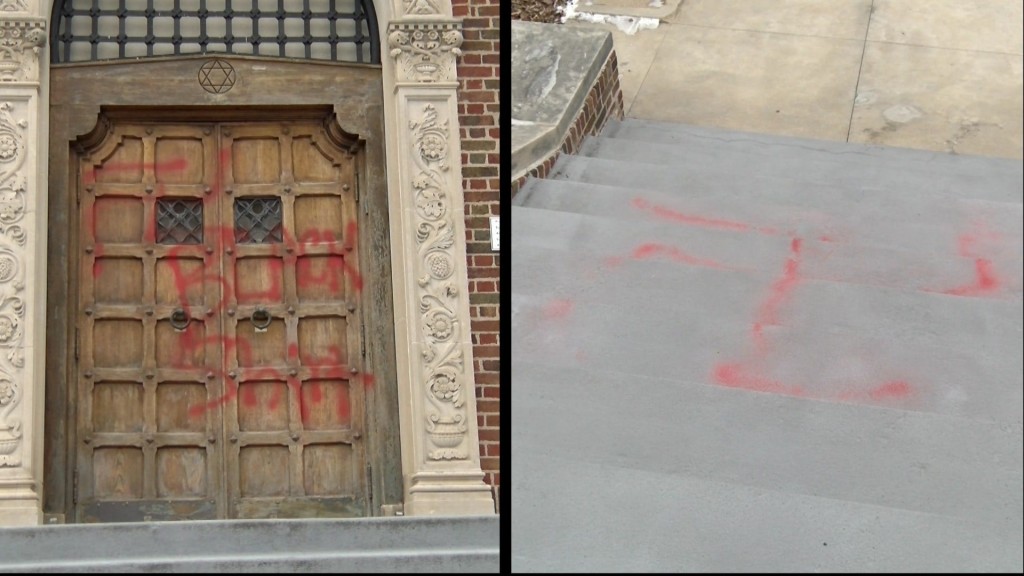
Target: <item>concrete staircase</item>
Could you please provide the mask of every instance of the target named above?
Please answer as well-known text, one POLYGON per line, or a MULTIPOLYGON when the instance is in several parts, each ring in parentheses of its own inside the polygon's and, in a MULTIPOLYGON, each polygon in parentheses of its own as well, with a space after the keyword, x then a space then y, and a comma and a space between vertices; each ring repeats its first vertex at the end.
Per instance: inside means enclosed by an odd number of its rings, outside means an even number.
POLYGON ((511 213, 513 426, 512 570, 867 571, 931 570, 1022 571, 1022 502, 1022 165, 1019 161, 797 139, 628 120, 612 123, 578 155, 561 157, 548 180, 530 180, 514 199, 511 213))
POLYGON ((0 529, 0 572, 272 572, 320 572, 339 573, 362 572, 499 572, 499 516, 481 517, 433 517, 399 518, 212 521, 65 525, 0 529))

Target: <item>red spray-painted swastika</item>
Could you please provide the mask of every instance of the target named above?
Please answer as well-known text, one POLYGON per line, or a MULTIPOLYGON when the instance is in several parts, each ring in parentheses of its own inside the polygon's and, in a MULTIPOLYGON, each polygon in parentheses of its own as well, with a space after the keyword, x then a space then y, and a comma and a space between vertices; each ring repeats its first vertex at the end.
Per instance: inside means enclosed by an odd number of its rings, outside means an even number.
MULTIPOLYGON (((794 291, 805 279, 801 272, 804 255, 804 239, 790 231, 789 253, 783 264, 781 273, 770 285, 763 299, 758 303, 750 331, 753 343, 752 351, 742 359, 718 362, 711 368, 710 381, 720 386, 798 397, 847 402, 852 401, 887 402, 908 400, 916 394, 915 388, 903 378, 893 378, 873 386, 855 385, 834 393, 815 391, 808 386, 785 382, 762 373, 760 367, 768 365, 767 359, 773 353, 771 344, 765 334, 765 327, 779 324, 783 311, 794 299, 794 291)), ((682 212, 652 203, 642 198, 634 198, 630 203, 633 208, 643 211, 658 219, 681 225, 730 232, 778 236, 784 233, 775 228, 720 218, 682 212)), ((628 256, 633 260, 659 258, 685 265, 706 268, 750 271, 748 267, 736 266, 699 256, 675 246, 653 242, 637 245, 628 256)), ((610 272, 621 268, 626 259, 623 255, 603 259, 603 268, 610 272)), ((833 235, 819 234, 818 241, 832 243, 837 241, 833 235)), ((985 276, 979 270, 979 277, 985 276)))
MULTIPOLYGON (((763 245, 784 237, 788 238, 788 252, 777 275, 768 283, 764 296, 754 303, 749 332, 752 344, 744 355, 712 361, 707 380, 718 386, 828 401, 907 405, 923 399, 925 389, 886 357, 890 350, 845 348, 826 350, 837 357, 802 365, 784 353, 783 346, 803 346, 799 329, 783 326, 801 299, 801 288, 814 289, 828 283, 841 282, 897 290, 980 298, 1020 298, 1019 273, 1013 274, 1020 261, 1019 234, 990 229, 990 219, 978 218, 956 238, 956 260, 917 262, 913 253, 881 237, 856 238, 857 232, 816 211, 799 212, 799 233, 786 226, 776 227, 680 210, 639 197, 625 200, 624 206, 660 222, 746 237, 763 245), (864 269, 856 249, 863 245, 869 255, 888 253, 903 260, 898 267, 889 262, 880 262, 879 274, 856 275, 864 269), (959 283, 918 273, 923 268, 939 276, 949 270, 968 270, 969 278, 959 283), (851 260, 849 271, 828 260, 835 253, 851 260), (806 375, 795 377, 792 373, 803 370, 806 375)), ((580 277, 596 283, 638 261, 665 261, 689 267, 735 271, 748 276, 762 274, 764 267, 744 253, 737 263, 705 257, 699 246, 678 246, 654 238, 600 259, 600 265, 583 271, 580 277)), ((553 297, 536 311, 544 327, 544 342, 564 342, 564 349, 555 348, 556 353, 583 362, 588 353, 570 345, 581 340, 567 330, 573 315, 582 330, 588 320, 575 311, 589 309, 584 302, 553 297)), ((608 284, 620 281, 609 277, 608 284)), ((810 352, 797 349, 798 355, 810 352)))

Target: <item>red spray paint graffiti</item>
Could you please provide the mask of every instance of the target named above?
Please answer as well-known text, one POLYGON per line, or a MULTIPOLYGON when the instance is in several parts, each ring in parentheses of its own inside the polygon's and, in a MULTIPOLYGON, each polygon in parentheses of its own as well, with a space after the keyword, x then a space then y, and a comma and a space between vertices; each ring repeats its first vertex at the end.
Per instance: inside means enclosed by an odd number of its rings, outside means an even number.
POLYGON ((632 207, 650 212, 657 217, 676 223, 720 230, 745 232, 750 231, 768 235, 778 235, 779 231, 770 227, 760 227, 742 222, 683 213, 664 206, 653 204, 642 198, 633 198, 632 207))
POLYGON ((637 247, 632 251, 631 256, 634 260, 640 260, 649 259, 658 256, 663 256, 668 258, 673 261, 689 265, 720 269, 726 269, 728 267, 716 261, 697 257, 687 253, 673 246, 655 243, 647 243, 637 247))
MULTIPOLYGON (((803 238, 791 234, 788 254, 780 276, 770 285, 766 295, 758 305, 751 328, 753 351, 744 360, 720 362, 713 366, 710 376, 711 381, 720 386, 796 397, 845 402, 901 402, 913 398, 917 393, 914 387, 903 378, 891 379, 874 386, 853 385, 836 393, 816 391, 811 387, 787 383, 760 373, 756 367, 769 365, 769 357, 773 352, 764 332, 766 326, 779 325, 783 309, 793 300, 795 288, 805 279, 801 274, 803 251, 803 238)), ((649 212, 655 217, 679 224, 730 232, 775 235, 781 234, 777 229, 736 221, 683 213, 667 207, 653 204, 641 198, 634 198, 630 204, 635 208, 649 212)), ((698 256, 671 245, 649 242, 635 247, 629 255, 635 260, 663 257, 683 264, 713 268, 739 270, 745 269, 698 256)), ((983 290, 990 290, 996 281, 987 262, 979 258, 977 287, 983 290)), ((622 256, 604 258, 602 267, 609 272, 620 268, 625 260, 622 256)), ((834 235, 818 234, 819 241, 832 244, 838 241, 834 235)))
POLYGON ((771 350, 763 331, 765 326, 779 325, 782 307, 793 299, 793 292, 802 280, 800 274, 803 240, 795 236, 790 243, 789 255, 784 264, 782 274, 770 287, 766 296, 759 305, 751 331, 754 349, 750 358, 746 361, 717 364, 712 370, 711 379, 717 384, 728 387, 800 397, 844 402, 855 401, 871 401, 876 402, 904 400, 912 396, 913 388, 905 381, 893 381, 865 390, 857 385, 834 394, 808 391, 809 387, 786 384, 751 371, 753 366, 766 364, 771 350))
MULTIPOLYGON (((208 284, 214 284, 222 298, 206 307, 207 317, 222 312, 229 306, 229 295, 238 303, 284 302, 283 272, 286 267, 294 267, 296 288, 322 286, 331 294, 340 293, 347 277, 356 293, 362 290, 363 280, 358 271, 350 265, 344 255, 355 250, 356 223, 350 221, 340 244, 331 230, 309 229, 297 241, 284 229, 282 243, 273 247, 270 252, 271 259, 265 271, 270 277, 269 285, 261 289, 244 290, 235 285, 233 277, 220 274, 219 250, 206 250, 212 255, 204 264, 192 270, 184 270, 182 262, 189 257, 195 258, 195 248, 185 245, 175 245, 168 249, 164 259, 168 264, 179 305, 187 311, 201 303, 190 302, 189 294, 196 289, 201 295, 208 284), (327 261, 318 272, 307 254, 327 261)), ((373 387, 373 374, 354 375, 358 372, 346 363, 344 351, 337 345, 329 346, 324 356, 305 355, 300 362, 297 344, 291 344, 285 354, 290 365, 302 365, 308 372, 310 402, 305 402, 295 370, 258 366, 249 340, 220 334, 199 335, 196 330, 186 328, 178 333, 169 367, 183 369, 210 368, 208 376, 225 382, 225 392, 220 397, 188 408, 190 416, 198 417, 208 410, 224 405, 238 396, 237 372, 228 368, 228 357, 233 354, 244 369, 247 382, 282 381, 295 390, 303 423, 308 420, 311 408, 323 400, 322 382, 330 380, 361 381, 364 387, 373 387), (192 366, 192 359, 209 345, 221 348, 223 352, 221 366, 192 366)), ((187 159, 181 158, 155 165, 118 163, 102 166, 102 172, 161 170, 165 172, 184 171, 188 166, 187 159)), ((234 228, 213 226, 213 246, 234 246, 234 228)), ((90 238, 95 236, 99 205, 83 214, 83 227, 90 238)), ((102 276, 103 243, 97 242, 89 248, 94 256, 93 278, 102 276)), ((337 394, 336 413, 343 421, 347 420, 351 410, 347 394, 337 394)), ((156 244, 156 218, 145 221, 142 241, 146 244, 156 244)), ((257 403, 256 392, 248 387, 240 400, 243 406, 254 407, 257 403)), ((266 406, 273 411, 283 399, 282 388, 276 387, 266 406)), ((220 173, 204 205, 219 201, 220 173)), ((89 187, 96 182, 99 169, 85 171, 83 180, 89 187)), ((166 194, 161 185, 153 195, 159 199, 166 194)), ((220 153, 222 163, 229 158, 230 151, 225 150, 220 153)))
POLYGON ((767 349, 763 334, 763 326, 778 324, 778 311, 781 306, 791 295, 799 280, 798 273, 802 241, 798 238, 791 239, 790 254, 786 261, 782 277, 775 281, 770 289, 768 297, 760 304, 755 322, 752 327, 752 331, 756 348, 763 351, 767 349))
POLYGON ((966 258, 970 258, 974 260, 975 277, 973 282, 968 284, 941 291, 946 294, 958 296, 980 296, 989 295, 999 291, 1001 283, 996 274, 992 261, 980 254, 979 245, 989 240, 998 240, 998 236, 991 233, 986 230, 982 229, 960 235, 957 242, 959 256, 966 258))
POLYGON ((545 309, 544 316, 549 319, 564 319, 571 313, 574 306, 573 301, 568 299, 557 299, 549 302, 545 309))

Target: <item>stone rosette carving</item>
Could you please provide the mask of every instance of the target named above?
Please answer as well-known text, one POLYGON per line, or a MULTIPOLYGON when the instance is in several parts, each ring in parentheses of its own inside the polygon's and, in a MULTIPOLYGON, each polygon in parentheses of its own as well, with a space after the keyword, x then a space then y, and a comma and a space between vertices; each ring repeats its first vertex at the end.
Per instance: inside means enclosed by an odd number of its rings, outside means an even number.
POLYGON ((465 328, 458 320, 457 311, 462 297, 456 281, 455 232, 454 217, 462 212, 453 210, 450 197, 445 192, 445 172, 449 171, 449 128, 447 120, 442 120, 435 105, 427 102, 420 110, 419 120, 410 121, 410 128, 413 132, 413 158, 417 171, 411 182, 416 208, 416 243, 418 255, 416 262, 417 299, 421 316, 422 341, 420 350, 425 393, 427 398, 426 423, 427 437, 431 446, 427 456, 434 460, 466 459, 470 456, 464 446, 467 428, 465 409, 465 394, 474 393, 466 388, 466 376, 460 336, 465 328))
MULTIPOLYGON (((0 19, 0 82, 25 81, 38 81, 38 64, 40 49, 47 43, 46 22, 43 18, 11 18, 0 19)), ((8 0, 2 5, 6 6, 13 3, 8 0)))
POLYGON ((397 81, 402 82, 415 82, 430 83, 456 80, 456 57, 463 53, 460 49, 463 39, 458 22, 431 22, 427 23, 392 23, 389 28, 388 43, 391 56, 397 59, 397 81))
POLYGON ((16 104, 0 100, 0 466, 20 466, 21 461, 18 449, 22 437, 18 406, 21 397, 20 376, 24 364, 23 347, 23 327, 25 322, 24 277, 24 256, 21 249, 25 246, 26 234, 20 223, 25 213, 26 180, 22 171, 26 158, 26 132, 28 121, 15 118, 16 104))

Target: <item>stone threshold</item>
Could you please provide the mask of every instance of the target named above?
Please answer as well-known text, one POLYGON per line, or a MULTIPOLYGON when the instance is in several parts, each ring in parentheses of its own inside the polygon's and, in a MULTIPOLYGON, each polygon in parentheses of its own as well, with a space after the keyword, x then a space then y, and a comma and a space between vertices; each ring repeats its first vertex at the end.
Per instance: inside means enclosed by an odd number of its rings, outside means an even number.
POLYGON ((134 571, 160 572, 229 571, 320 572, 389 571, 499 572, 500 551, 499 515, 459 517, 404 517, 349 519, 287 519, 73 524, 30 527, 0 528, 0 572, 107 572, 134 571))

